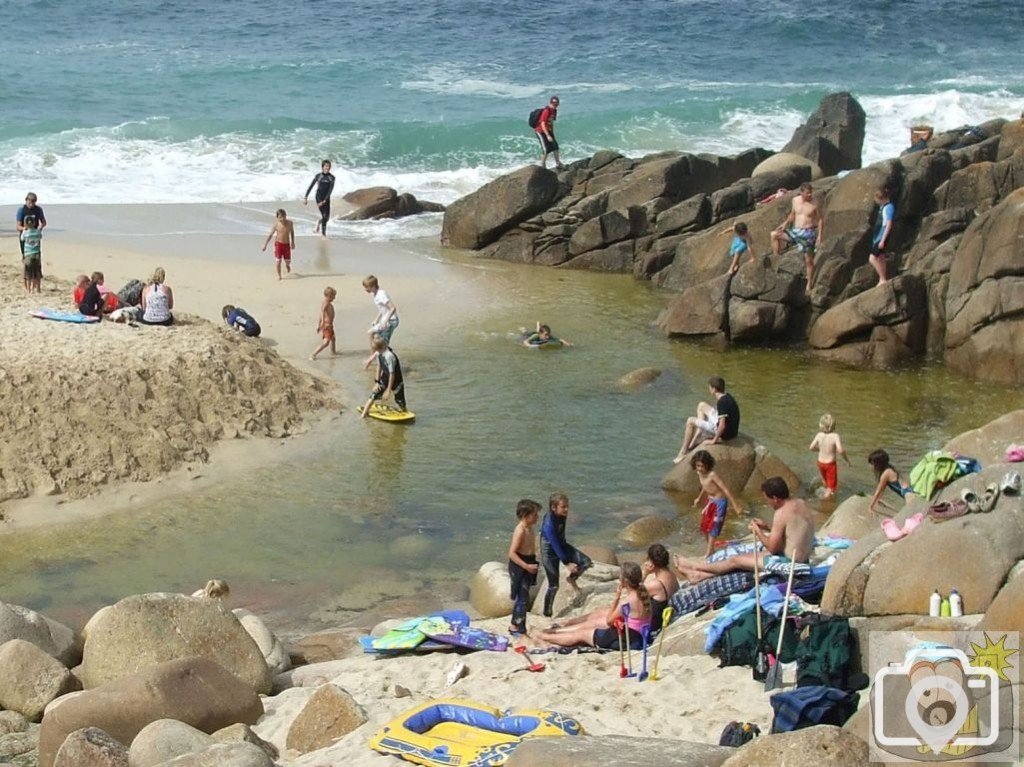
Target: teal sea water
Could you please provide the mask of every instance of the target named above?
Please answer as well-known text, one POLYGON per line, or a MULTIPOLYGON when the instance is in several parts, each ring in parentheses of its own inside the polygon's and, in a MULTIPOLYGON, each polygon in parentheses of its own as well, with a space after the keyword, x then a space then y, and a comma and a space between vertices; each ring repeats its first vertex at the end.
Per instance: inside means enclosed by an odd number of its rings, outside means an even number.
MULTIPOLYGON (((906 143, 908 125, 921 120, 948 128, 1019 113, 1024 99, 1024 62, 1019 47, 1024 5, 984 0, 968 6, 949 0, 914 5, 886 0, 809 5, 775 0, 749 4, 740 0, 635 0, 624 4, 590 0, 483 2, 464 0, 389 3, 238 0, 227 3, 27 0, 9 17, 0 47, 0 199, 15 201, 30 187, 48 202, 145 202, 296 199, 324 156, 333 158, 341 190, 383 183, 446 203, 502 172, 535 158, 536 142, 524 119, 556 91, 563 99, 558 134, 569 159, 607 147, 632 155, 668 149, 730 153, 756 145, 778 149, 825 92, 850 89, 869 115, 866 161, 896 154, 906 143)), ((391 229, 386 236, 407 236, 410 232, 391 229)))
MULTIPOLYGON (((226 202, 297 199, 324 157, 334 159, 339 191, 383 183, 446 203, 537 154, 525 116, 554 92, 563 100, 558 133, 568 160, 608 147, 632 155, 667 149, 731 153, 756 145, 777 149, 827 91, 850 89, 868 111, 867 162, 895 154, 906 144, 908 125, 923 120, 942 128, 1018 114, 1024 104, 1021 3, 937 1, 925 6, 881 0, 802 7, 790 2, 582 2, 330 2, 239 0, 230 3, 26 0, 0 37, 0 199, 14 204, 31 188, 43 203, 226 202)), ((649 328, 665 297, 627 277, 472 263, 446 253, 443 266, 478 296, 474 321, 402 350, 418 424, 406 430, 346 418, 307 455, 155 506, 74 526, 0 541, 0 598, 80 621, 99 605, 140 590, 193 589, 212 575, 225 576, 253 608, 284 609, 300 624, 316 613, 329 623, 375 601, 426 589, 443 598, 483 560, 504 557, 516 498, 564 489, 572 495, 574 539, 606 542, 642 513, 683 514, 673 545, 699 546, 692 508, 664 495, 658 485, 679 442, 682 417, 706 391, 707 374, 722 373, 741 402, 745 429, 760 437, 807 479, 815 478, 814 455, 806 450, 821 411, 833 410, 855 463, 840 476, 848 491, 870 491, 872 480, 862 458, 884 445, 903 468, 956 433, 1024 403, 1024 393, 966 382, 937 366, 878 374, 821 364, 794 350, 735 349, 724 354, 701 346, 669 342, 649 328), (515 329, 540 317, 577 344, 573 350, 548 354, 516 348, 515 329), (613 382, 626 371, 648 364, 666 372, 649 390, 625 395, 613 382)), ((437 258, 438 215, 337 228, 343 236, 399 240, 416 255, 437 258)), ((263 235, 265 224, 225 219, 219 231, 263 235)), ((101 234, 119 234, 113 214, 101 234)))

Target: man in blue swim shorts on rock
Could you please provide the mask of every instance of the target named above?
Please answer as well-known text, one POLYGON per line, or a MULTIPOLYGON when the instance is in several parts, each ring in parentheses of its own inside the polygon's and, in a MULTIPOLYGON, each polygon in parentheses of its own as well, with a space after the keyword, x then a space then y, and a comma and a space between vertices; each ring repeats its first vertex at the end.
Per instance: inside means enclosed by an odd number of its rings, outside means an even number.
POLYGON ((824 219, 820 209, 813 198, 813 186, 806 182, 800 186, 798 195, 793 198, 791 210, 784 221, 772 231, 770 236, 773 254, 779 257, 784 246, 795 245, 804 254, 806 270, 806 293, 810 293, 812 287, 814 274, 814 259, 816 248, 820 246, 823 240, 824 219))

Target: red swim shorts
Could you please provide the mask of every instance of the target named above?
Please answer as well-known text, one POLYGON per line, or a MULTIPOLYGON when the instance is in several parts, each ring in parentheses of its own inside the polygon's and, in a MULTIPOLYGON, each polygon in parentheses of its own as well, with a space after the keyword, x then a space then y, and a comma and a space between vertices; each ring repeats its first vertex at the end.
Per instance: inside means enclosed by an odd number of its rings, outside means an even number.
POLYGON ((832 492, 836 491, 838 486, 838 471, 837 462, 826 463, 818 462, 818 467, 825 487, 832 492))
POLYGON ((287 243, 275 242, 275 258, 278 260, 283 260, 290 263, 291 257, 291 246, 287 243))
POLYGON ((335 332, 332 324, 331 326, 327 326, 322 329, 322 338, 325 340, 333 340, 335 337, 335 332))

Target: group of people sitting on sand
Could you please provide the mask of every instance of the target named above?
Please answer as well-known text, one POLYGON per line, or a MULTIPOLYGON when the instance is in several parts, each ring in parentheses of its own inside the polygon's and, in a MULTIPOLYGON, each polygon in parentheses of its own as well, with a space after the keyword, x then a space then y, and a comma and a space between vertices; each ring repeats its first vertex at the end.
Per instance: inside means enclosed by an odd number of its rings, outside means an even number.
POLYGON ((174 301, 173 290, 166 284, 164 269, 159 267, 154 270, 148 283, 144 284, 139 280, 131 280, 117 293, 105 285, 103 272, 96 271, 89 275, 82 274, 77 277, 73 295, 73 302, 80 313, 87 316, 101 318, 107 317, 115 322, 140 323, 146 325, 171 326, 174 321, 173 313, 174 301))

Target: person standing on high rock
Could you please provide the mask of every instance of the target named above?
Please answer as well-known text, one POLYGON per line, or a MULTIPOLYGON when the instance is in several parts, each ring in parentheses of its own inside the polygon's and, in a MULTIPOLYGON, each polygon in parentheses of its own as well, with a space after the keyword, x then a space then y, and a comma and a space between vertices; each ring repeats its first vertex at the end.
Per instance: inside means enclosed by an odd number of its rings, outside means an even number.
POLYGON ((814 261, 816 249, 821 246, 824 235, 824 218, 820 209, 813 197, 813 186, 805 181, 800 187, 798 195, 793 198, 791 210, 784 221, 770 233, 772 251, 775 256, 780 255, 784 245, 795 245, 804 254, 806 273, 806 293, 810 294, 814 276, 814 261))
POLYGON ((541 159, 542 167, 546 168, 547 154, 553 154, 556 170, 560 170, 564 167, 560 161, 559 152, 559 146, 555 138, 553 124, 557 117, 557 113, 560 101, 558 96, 552 96, 547 106, 543 108, 536 126, 535 131, 542 146, 542 155, 541 159))

